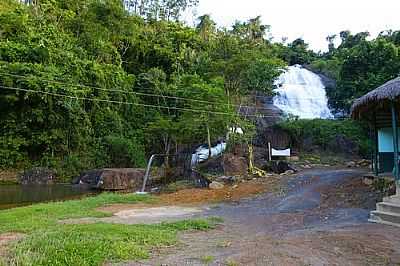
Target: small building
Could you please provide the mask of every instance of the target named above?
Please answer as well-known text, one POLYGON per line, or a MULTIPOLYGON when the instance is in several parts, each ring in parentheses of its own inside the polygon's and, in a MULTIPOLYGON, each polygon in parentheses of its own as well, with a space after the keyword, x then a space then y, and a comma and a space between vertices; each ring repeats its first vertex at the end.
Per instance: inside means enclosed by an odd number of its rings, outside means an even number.
POLYGON ((377 204, 377 211, 372 211, 370 221, 375 222, 400 226, 400 191, 399 150, 399 139, 400 125, 399 121, 400 103, 400 77, 399 77, 388 82, 358 99, 354 103, 351 109, 351 114, 353 119, 366 121, 371 126, 374 146, 373 165, 375 175, 382 173, 389 173, 393 175, 396 183, 396 195, 385 199, 384 202, 377 204))

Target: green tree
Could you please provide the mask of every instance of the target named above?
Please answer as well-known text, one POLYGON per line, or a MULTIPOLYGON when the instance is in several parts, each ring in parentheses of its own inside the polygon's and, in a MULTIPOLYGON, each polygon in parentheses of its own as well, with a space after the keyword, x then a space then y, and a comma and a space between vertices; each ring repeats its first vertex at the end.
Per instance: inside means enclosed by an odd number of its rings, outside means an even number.
POLYGON ((216 23, 212 20, 210 15, 206 14, 205 15, 198 17, 198 19, 199 23, 197 24, 196 29, 199 34, 203 40, 208 41, 216 34, 216 23))

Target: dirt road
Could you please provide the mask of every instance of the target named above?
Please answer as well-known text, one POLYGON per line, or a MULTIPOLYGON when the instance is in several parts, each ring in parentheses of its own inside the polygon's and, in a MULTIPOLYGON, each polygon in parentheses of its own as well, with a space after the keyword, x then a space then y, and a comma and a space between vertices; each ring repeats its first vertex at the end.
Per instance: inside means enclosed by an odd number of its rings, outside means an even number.
POLYGON ((237 202, 217 205, 204 211, 200 216, 216 216, 224 218, 224 223, 211 231, 205 232, 185 233, 180 236, 181 242, 179 246, 155 250, 150 260, 139 262, 132 262, 125 265, 317 265, 400 265, 400 229, 393 227, 367 223, 369 212, 374 207, 377 195, 361 183, 361 172, 354 170, 324 170, 311 170, 292 178, 283 185, 283 193, 269 193, 237 202))

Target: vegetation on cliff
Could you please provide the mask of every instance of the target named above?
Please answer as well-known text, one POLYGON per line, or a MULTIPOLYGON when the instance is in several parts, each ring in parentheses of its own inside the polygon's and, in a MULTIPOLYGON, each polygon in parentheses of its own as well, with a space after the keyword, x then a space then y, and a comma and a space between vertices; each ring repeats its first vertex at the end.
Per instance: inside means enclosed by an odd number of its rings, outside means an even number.
POLYGON ((34 1, 35 5, 24 5, 16 0, 5 0, 0 2, 0 168, 26 168, 38 165, 57 169, 59 176, 72 177, 84 169, 103 167, 143 167, 148 153, 163 153, 172 154, 183 147, 190 148, 195 144, 215 141, 226 134, 227 128, 249 123, 236 113, 239 106, 249 102, 255 90, 273 96, 273 82, 286 65, 303 64, 336 80, 336 88, 328 90, 330 106, 345 115, 354 99, 400 73, 399 32, 387 30, 372 40, 367 39, 368 33, 351 34, 347 31, 340 32, 341 44, 336 48, 334 44, 335 36, 328 37, 329 51, 325 53, 314 53, 303 40, 298 39, 288 44, 272 42, 269 25, 262 25, 260 17, 235 23, 231 28, 219 28, 209 15, 199 17, 196 27, 189 27, 179 21, 180 14, 191 6, 196 5, 197 1, 159 1, 157 6, 151 1, 46 0, 34 1))
POLYGON ((327 75, 336 81, 336 88, 326 90, 327 91, 331 107, 342 113, 347 114, 354 100, 394 78, 400 74, 400 31, 389 31, 382 32, 375 39, 369 40, 369 32, 362 32, 354 34, 348 31, 342 31, 339 36, 334 35, 327 38, 329 42, 329 51, 320 55, 316 59, 311 62, 311 68, 327 75), (342 43, 337 47, 334 46, 335 39, 340 37, 342 43))
MULTIPOLYGON (((56 1, 44 0, 32 5, 23 5, 14 0, 4 0, 0 5, 0 168, 23 168, 38 165, 57 169, 60 176, 73 176, 83 169, 99 167, 138 167, 144 165, 145 155, 151 152, 174 154, 177 147, 206 142, 208 132, 212 141, 225 134, 229 126, 241 124, 241 118, 236 115, 236 105, 240 105, 242 97, 256 89, 272 95, 272 83, 285 65, 281 59, 279 47, 263 37, 267 28, 260 23, 260 17, 237 25, 232 30, 218 29, 208 16, 201 17, 196 28, 188 27, 176 20, 158 15, 150 17, 127 11, 120 0, 101 1, 93 0, 68 0, 56 1)), ((178 1, 182 6, 169 7, 171 11, 180 13, 190 1, 178 1)), ((147 3, 146 9, 151 10, 151 3, 147 3)))

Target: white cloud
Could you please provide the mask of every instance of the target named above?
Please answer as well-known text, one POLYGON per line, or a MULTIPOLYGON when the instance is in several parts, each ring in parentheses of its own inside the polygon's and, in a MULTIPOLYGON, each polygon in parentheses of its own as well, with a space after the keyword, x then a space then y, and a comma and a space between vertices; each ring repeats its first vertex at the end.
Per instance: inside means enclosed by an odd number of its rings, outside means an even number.
POLYGON ((214 20, 221 26, 229 27, 236 20, 245 20, 256 16, 261 15, 264 23, 272 26, 272 33, 276 40, 280 40, 283 37, 288 37, 290 41, 296 38, 301 37, 305 39, 311 46, 315 50, 326 50, 327 44, 325 40, 326 36, 337 33, 343 30, 350 30, 353 32, 368 31, 373 35, 377 35, 380 31, 388 29, 400 29, 400 0, 394 0, 288 0, 248 0, 244 1, 234 0, 201 0, 197 10, 198 15, 206 14, 211 14, 214 20))

